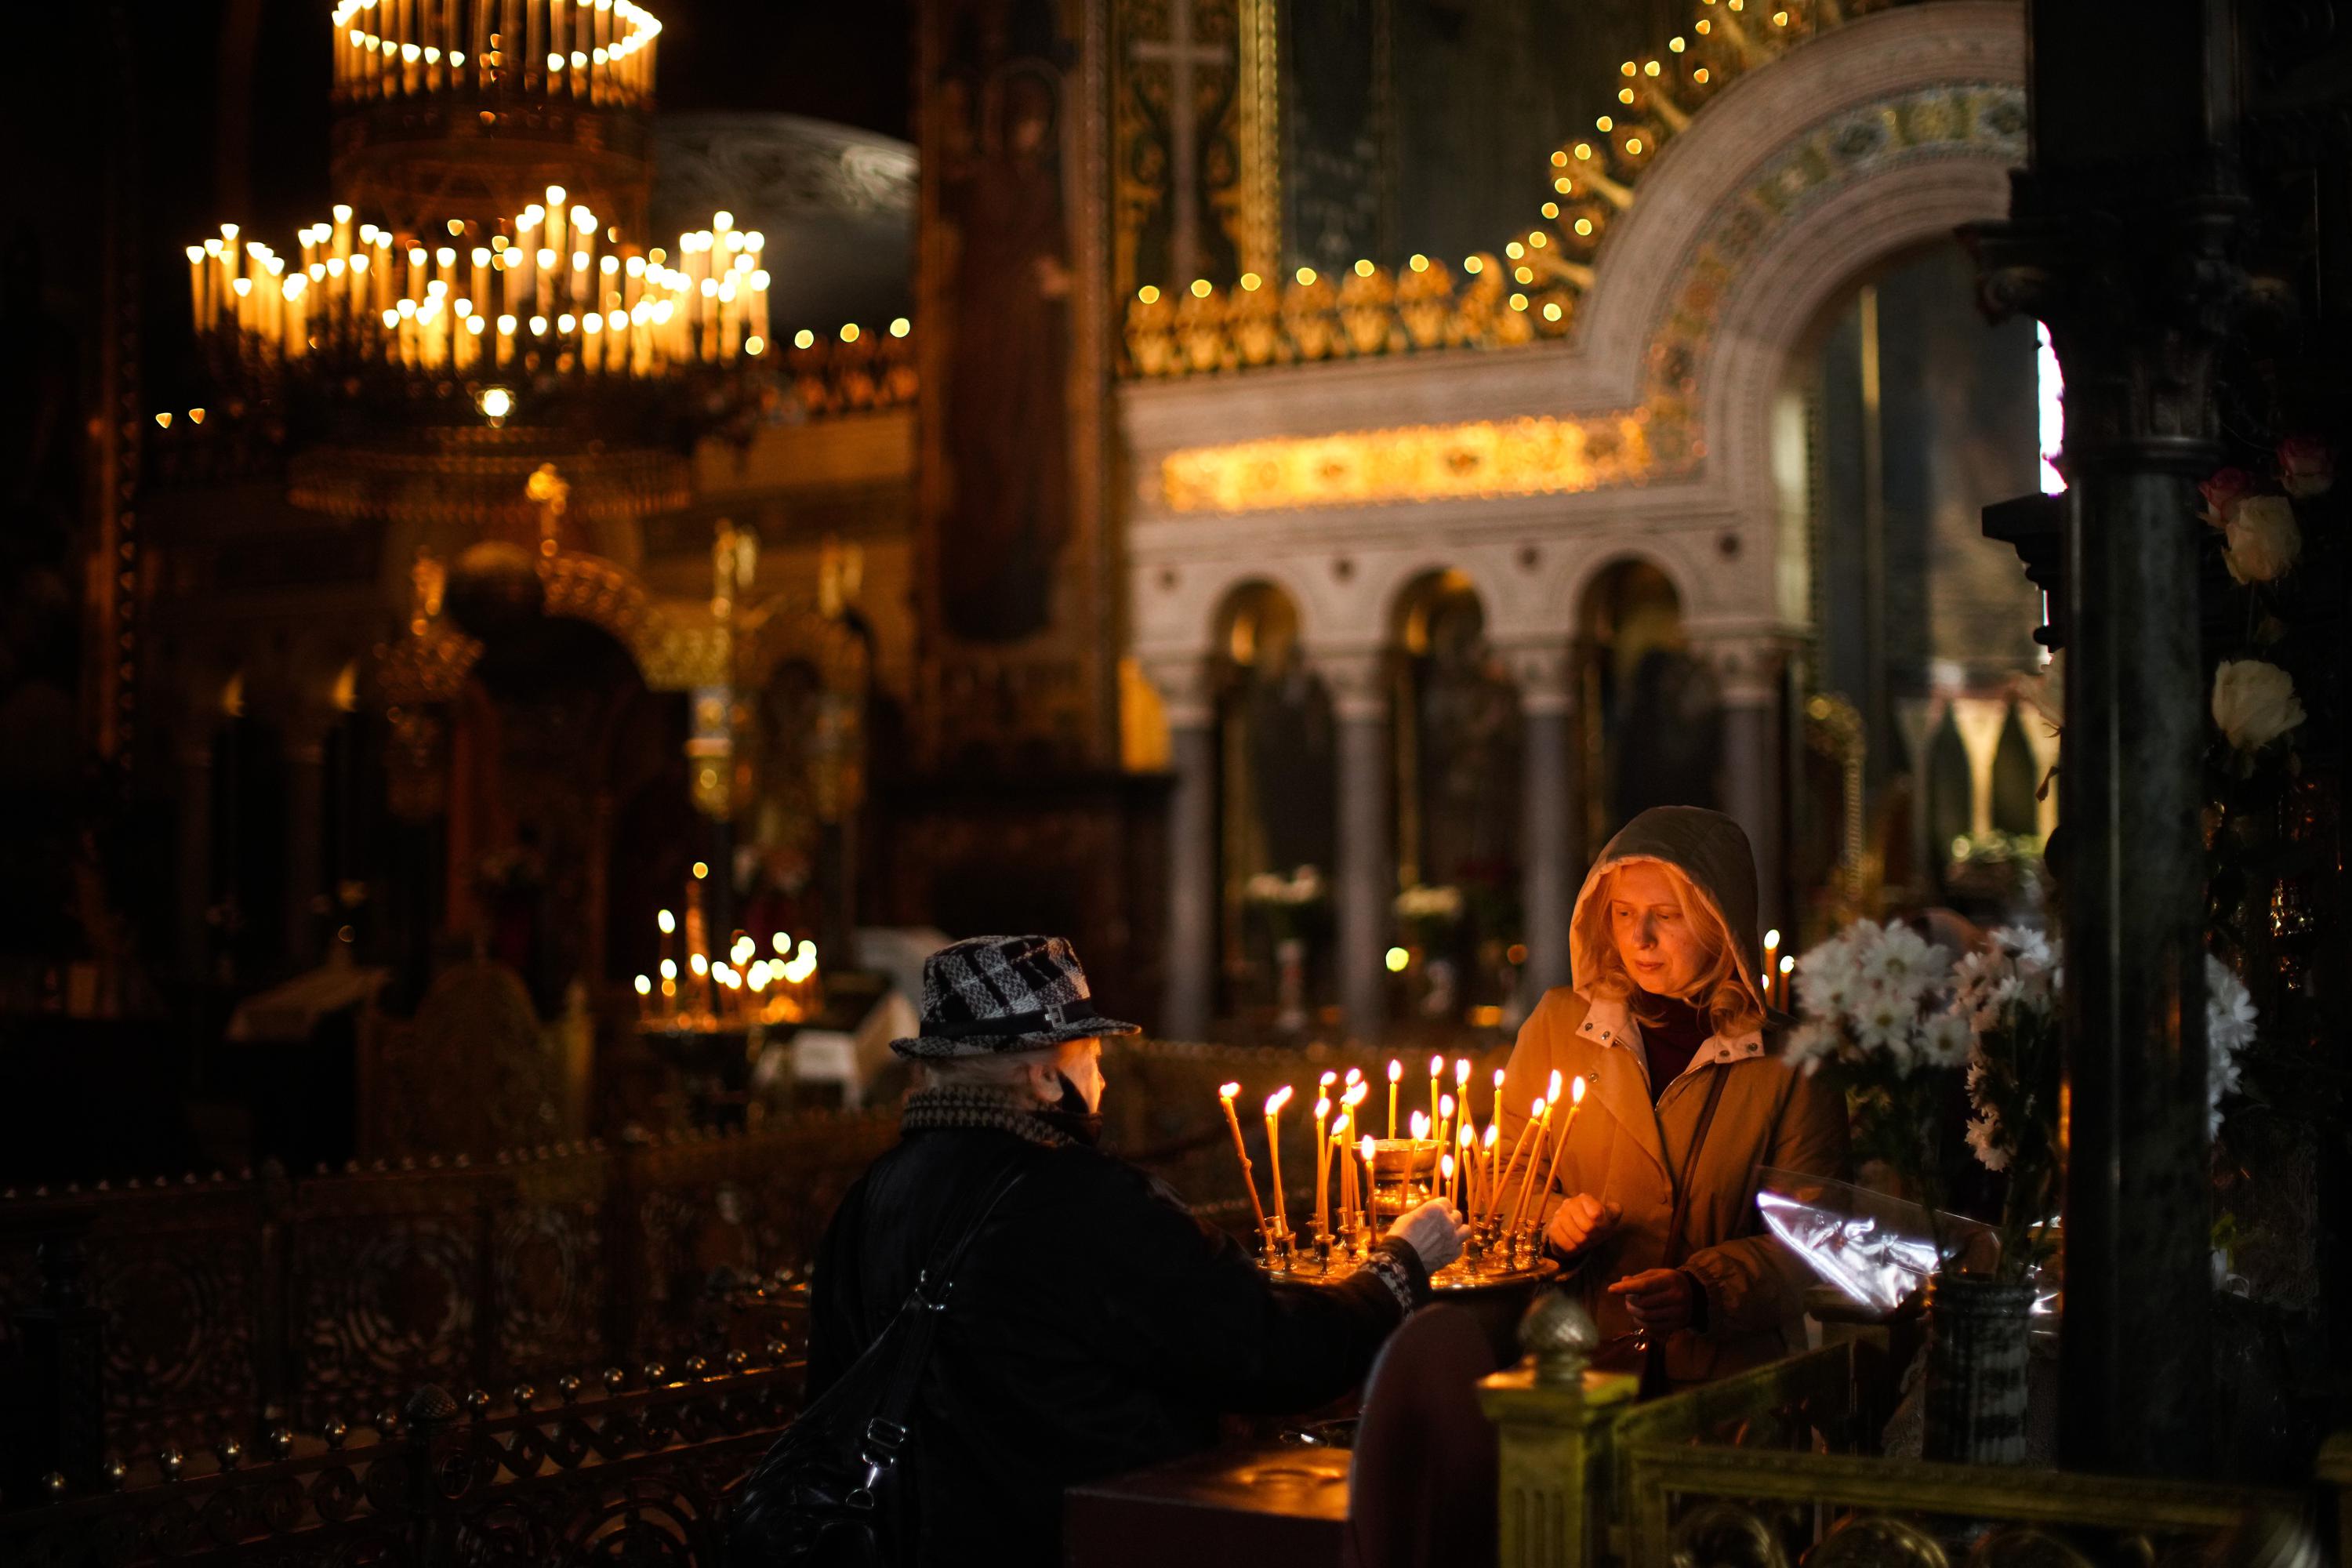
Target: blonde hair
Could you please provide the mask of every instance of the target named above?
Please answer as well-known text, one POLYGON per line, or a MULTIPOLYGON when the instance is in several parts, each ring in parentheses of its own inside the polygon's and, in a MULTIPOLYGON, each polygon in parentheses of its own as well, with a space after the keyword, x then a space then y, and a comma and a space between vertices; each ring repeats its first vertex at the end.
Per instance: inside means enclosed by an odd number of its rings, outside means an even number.
POLYGON ((1713 1033, 1728 1039, 1763 1027, 1762 1007, 1744 974, 1735 939, 1714 899, 1679 868, 1664 860, 1623 861, 1605 871, 1585 902, 1601 926, 1591 943, 1597 972, 1590 986, 1591 995, 1631 1003, 1639 1022, 1654 1025, 1663 1019, 1644 1016, 1643 992, 1626 971, 1609 924, 1608 910, 1617 876, 1626 864, 1655 865, 1672 881, 1685 918, 1713 955, 1688 994, 1679 999, 1706 1013, 1713 1033))

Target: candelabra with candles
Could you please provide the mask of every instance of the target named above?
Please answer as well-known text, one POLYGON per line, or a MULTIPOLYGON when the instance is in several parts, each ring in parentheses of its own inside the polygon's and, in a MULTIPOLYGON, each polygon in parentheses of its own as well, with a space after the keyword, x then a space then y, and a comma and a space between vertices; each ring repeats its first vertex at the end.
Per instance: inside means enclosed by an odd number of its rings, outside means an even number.
POLYGON ((1482 1131, 1475 1119, 1467 1058, 1453 1063, 1453 1093, 1444 1092, 1445 1061, 1440 1056, 1430 1062, 1430 1110, 1413 1109, 1398 1137, 1397 1100, 1403 1066, 1391 1060, 1387 1137, 1361 1131, 1358 1119, 1370 1088, 1358 1069, 1321 1075, 1315 1105, 1313 1216, 1294 1226, 1280 1168, 1280 1119, 1296 1096, 1286 1084, 1267 1098, 1263 1106, 1273 1199, 1271 1215, 1262 1200, 1236 1107, 1241 1084, 1226 1083, 1218 1090, 1259 1230, 1261 1266, 1278 1278, 1313 1285, 1345 1279, 1364 1263, 1388 1221, 1441 1197, 1470 1221, 1471 1236, 1462 1258, 1437 1272, 1432 1283, 1440 1291, 1460 1292, 1523 1286, 1556 1274, 1559 1264, 1544 1255, 1542 1210, 1585 1093, 1584 1079, 1574 1079, 1567 1113, 1555 1116, 1563 1085, 1556 1072, 1507 1152, 1500 1125, 1504 1071, 1494 1071, 1488 1118, 1482 1131))
POLYGON ((818 1014, 824 1005, 815 942, 779 931, 768 935, 772 955, 761 953, 760 940, 743 930, 732 932, 723 952, 712 952, 702 898, 709 866, 698 861, 686 888, 682 919, 667 908, 656 914, 661 943, 656 973, 635 975, 639 1031, 660 1036, 758 1033, 772 1026, 802 1024, 818 1014))

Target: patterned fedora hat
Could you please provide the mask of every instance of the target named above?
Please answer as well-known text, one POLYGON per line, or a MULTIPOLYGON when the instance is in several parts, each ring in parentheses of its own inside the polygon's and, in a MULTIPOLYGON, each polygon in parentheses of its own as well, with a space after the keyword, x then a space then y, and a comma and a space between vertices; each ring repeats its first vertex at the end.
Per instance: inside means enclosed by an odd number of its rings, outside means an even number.
POLYGON ((925 963, 920 1036, 892 1041, 892 1051, 915 1059, 968 1057, 1040 1048, 1090 1037, 1141 1033, 1139 1026, 1101 1016, 1095 1011, 1086 973, 1069 941, 1058 936, 982 936, 957 942, 933 953, 925 963))

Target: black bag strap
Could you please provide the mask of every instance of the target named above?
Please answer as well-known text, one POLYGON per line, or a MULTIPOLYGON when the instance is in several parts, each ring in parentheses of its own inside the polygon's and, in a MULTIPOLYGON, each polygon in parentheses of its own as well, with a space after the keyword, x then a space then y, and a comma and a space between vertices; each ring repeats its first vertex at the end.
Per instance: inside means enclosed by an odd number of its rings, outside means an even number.
POLYGON ((1687 1250, 1685 1232, 1697 1161, 1720 1102, 1730 1067, 1717 1063, 1712 1070, 1710 1086, 1685 1155, 1666 1234, 1665 1267, 1679 1267, 1687 1250))
POLYGON ((907 1420, 940 1320, 945 1313, 954 1277, 970 1247, 1003 1200, 1026 1174, 1025 1159, 1017 1155, 998 1175, 966 1229, 919 1274, 917 1283, 898 1311, 905 1331, 880 1401, 863 1428, 859 1456, 866 1469, 863 1482, 848 1495, 848 1501, 856 1507, 871 1507, 874 1487, 894 1464, 908 1437, 907 1420))

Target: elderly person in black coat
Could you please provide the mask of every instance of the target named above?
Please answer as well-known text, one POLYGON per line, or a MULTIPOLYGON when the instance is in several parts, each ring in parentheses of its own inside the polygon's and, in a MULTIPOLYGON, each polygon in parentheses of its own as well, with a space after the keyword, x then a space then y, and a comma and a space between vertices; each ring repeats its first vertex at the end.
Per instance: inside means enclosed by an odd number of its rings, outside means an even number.
POLYGON ((971 939, 941 950, 926 963, 922 1036, 893 1047, 925 1068, 925 1084, 908 1099, 900 1141, 852 1187, 828 1230, 814 1271, 809 1396, 820 1395, 888 1324, 925 1267, 971 1223, 974 1196, 1014 1169, 1021 1173, 972 1235, 912 1407, 903 1470, 914 1515, 893 1530, 903 1563, 1057 1563, 1064 1488, 1210 1447, 1222 1412, 1287 1413, 1329 1402, 1360 1382, 1383 1338, 1429 1296, 1429 1276, 1461 1252, 1460 1216, 1434 1201, 1397 1221, 1363 1270, 1335 1289, 1272 1285, 1238 1241, 1196 1219, 1164 1184, 1098 1149, 1101 1037, 1138 1029, 1095 1015, 1083 971, 1066 940, 1034 936, 971 939))

